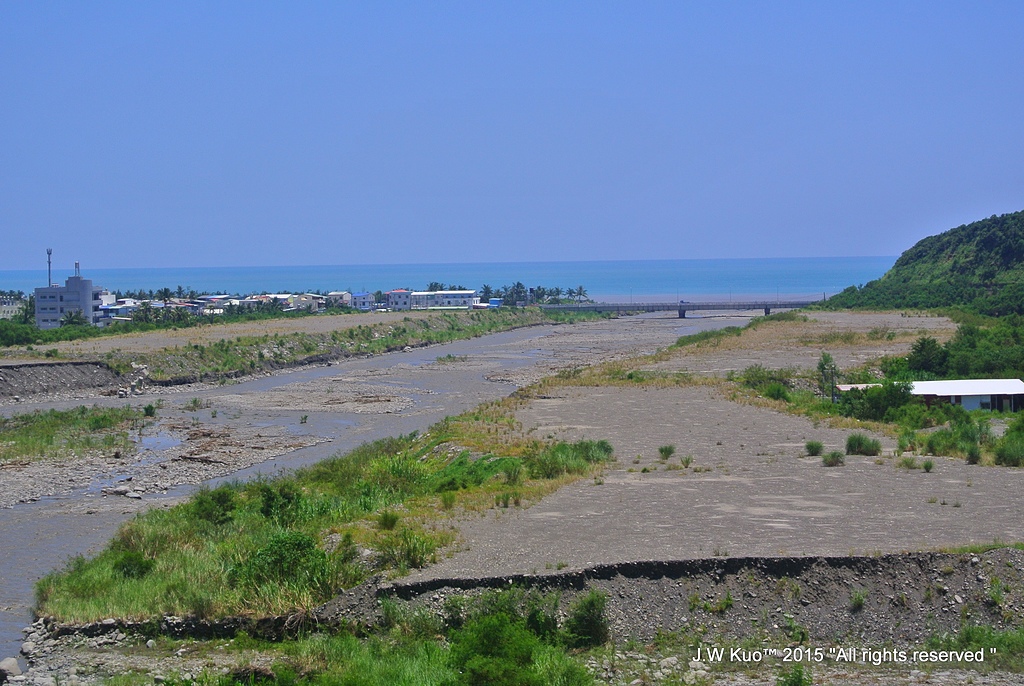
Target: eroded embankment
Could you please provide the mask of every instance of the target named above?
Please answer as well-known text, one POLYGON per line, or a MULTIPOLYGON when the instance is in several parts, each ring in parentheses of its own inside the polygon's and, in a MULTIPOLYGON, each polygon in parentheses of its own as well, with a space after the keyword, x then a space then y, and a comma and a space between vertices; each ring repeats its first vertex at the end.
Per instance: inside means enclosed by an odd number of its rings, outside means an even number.
POLYGON ((563 610, 579 594, 596 588, 608 595, 607 612, 614 640, 650 640, 660 631, 699 631, 707 637, 738 638, 782 632, 794 640, 837 641, 853 639, 864 644, 891 643, 902 645, 917 643, 932 635, 959 631, 966 623, 1013 629, 1021 625, 1024 606, 1024 550, 1001 548, 978 554, 910 553, 863 557, 756 557, 634 562, 541 574, 381 583, 378 579, 343 593, 310 614, 268 618, 232 617, 216 620, 168 617, 142 622, 110 619, 86 625, 72 625, 46 619, 46 633, 52 638, 73 634, 92 636, 122 632, 203 639, 232 636, 240 630, 272 641, 315 625, 371 628, 381 623, 381 600, 387 598, 444 613, 447 599, 516 587, 560 594, 563 610))
POLYGON ((744 637, 777 630, 825 641, 854 637, 865 642, 914 643, 932 634, 957 631, 965 622, 1009 628, 1020 625, 1024 611, 1024 551, 1008 547, 978 554, 910 553, 863 557, 757 557, 635 562, 544 574, 430 580, 406 583, 398 581, 378 587, 373 595, 357 591, 336 598, 318 610, 320 620, 374 621, 379 598, 388 597, 442 611, 447 598, 515 586, 562 593, 564 605, 584 590, 597 589, 609 594, 608 613, 614 638, 652 639, 658 631, 707 629, 711 636, 744 637))
POLYGON ((102 362, 94 361, 80 361, 76 362, 14 364, 0 366, 0 398, 24 398, 37 395, 65 393, 80 390, 103 389, 116 389, 122 381, 122 376, 102 362))

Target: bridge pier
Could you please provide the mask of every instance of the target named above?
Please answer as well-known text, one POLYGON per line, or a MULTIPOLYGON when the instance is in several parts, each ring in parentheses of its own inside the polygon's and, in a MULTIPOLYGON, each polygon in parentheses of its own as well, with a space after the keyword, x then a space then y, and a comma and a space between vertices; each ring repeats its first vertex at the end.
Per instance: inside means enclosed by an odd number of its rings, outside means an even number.
POLYGON ((766 306, 764 309, 764 314, 765 316, 769 316, 771 312, 770 311, 770 307, 766 306))
POLYGON ((686 311, 684 308, 680 307, 678 311, 679 315, 679 318, 686 318, 686 311))

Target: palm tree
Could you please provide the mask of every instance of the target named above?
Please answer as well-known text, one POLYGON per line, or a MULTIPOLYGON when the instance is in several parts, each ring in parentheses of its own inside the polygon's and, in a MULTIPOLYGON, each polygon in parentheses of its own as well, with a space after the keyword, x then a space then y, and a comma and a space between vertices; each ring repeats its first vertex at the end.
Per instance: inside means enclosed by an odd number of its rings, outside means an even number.
POLYGON ((82 311, 78 309, 67 310, 60 320, 60 327, 71 326, 84 326, 90 324, 82 311))
POLYGON ((153 321, 153 308, 149 301, 144 301, 137 308, 132 317, 133 323, 149 323, 153 321))
POLYGON ((578 303, 582 301, 587 298, 587 293, 585 287, 580 284, 575 290, 575 296, 578 303))

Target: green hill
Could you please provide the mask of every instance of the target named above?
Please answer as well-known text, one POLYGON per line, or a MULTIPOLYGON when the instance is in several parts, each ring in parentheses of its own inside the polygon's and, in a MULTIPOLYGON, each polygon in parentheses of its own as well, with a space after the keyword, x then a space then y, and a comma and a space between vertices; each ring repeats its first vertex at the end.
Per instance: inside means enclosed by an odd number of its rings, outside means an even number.
POLYGON ((961 306, 986 314, 995 315, 1024 312, 1024 211, 992 217, 955 228, 920 241, 904 253, 884 276, 861 287, 851 287, 827 301, 831 307, 917 308, 961 306))

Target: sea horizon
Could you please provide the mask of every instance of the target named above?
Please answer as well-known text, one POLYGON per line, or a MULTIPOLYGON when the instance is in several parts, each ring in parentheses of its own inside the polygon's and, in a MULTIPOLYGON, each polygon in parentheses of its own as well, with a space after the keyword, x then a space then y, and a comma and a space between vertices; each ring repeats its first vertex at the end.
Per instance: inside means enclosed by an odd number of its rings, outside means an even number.
MULTIPOLYGON (((81 268, 81 275, 111 292, 184 288, 201 292, 234 294, 324 291, 385 291, 398 288, 422 290, 432 281, 478 289, 486 284, 496 289, 519 281, 528 287, 586 288, 589 299, 608 302, 664 302, 699 298, 720 300, 753 298, 777 300, 822 298, 880 277, 895 263, 896 256, 850 257, 738 258, 556 262, 501 262, 370 265, 327 265, 240 267, 81 268)), ((15 290, 31 294, 34 288, 46 285, 46 268, 27 270, 0 270, 0 290, 15 290)), ((72 268, 53 269, 53 282, 61 284, 75 272, 72 268)))

